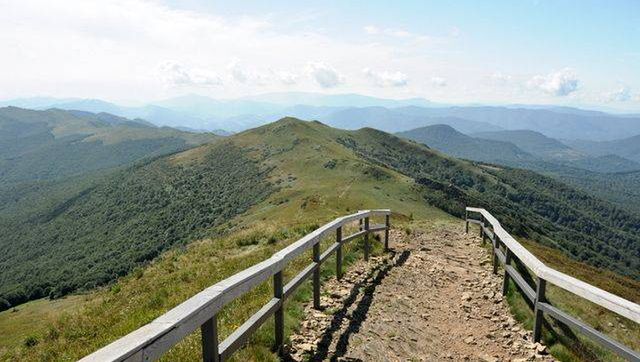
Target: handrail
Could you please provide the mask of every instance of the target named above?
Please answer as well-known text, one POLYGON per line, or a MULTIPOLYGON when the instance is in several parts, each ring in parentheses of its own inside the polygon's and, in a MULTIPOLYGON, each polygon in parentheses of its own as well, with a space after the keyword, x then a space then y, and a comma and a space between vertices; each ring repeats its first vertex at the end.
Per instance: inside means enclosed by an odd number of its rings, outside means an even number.
POLYGON ((466 207, 465 223, 467 232, 471 223, 479 224, 483 241, 488 237, 493 243, 493 253, 494 273, 496 273, 498 261, 505 265, 505 273, 503 290, 506 294, 509 277, 521 289, 534 306, 535 311, 534 332, 534 340, 539 342, 542 324, 543 312, 579 328, 593 339, 627 359, 640 362, 640 354, 599 332, 587 325, 550 306, 546 300, 545 295, 546 282, 550 283, 635 322, 640 324, 640 305, 632 302, 563 273, 556 270, 546 265, 520 244, 505 230, 497 219, 486 210, 482 208, 466 207), (510 265, 512 254, 537 277, 537 287, 535 293, 524 280, 517 270, 510 265), (469 218, 469 212, 481 214, 481 220, 469 218), (500 251, 500 243, 504 244, 505 252, 500 251))
POLYGON ((357 233, 365 237, 365 258, 368 258, 368 234, 377 231, 385 231, 385 250, 388 244, 389 217, 392 211, 385 209, 360 211, 356 213, 338 218, 324 225, 274 254, 268 259, 229 277, 202 291, 149 323, 80 360, 84 362, 103 361, 151 361, 156 360, 172 347, 200 327, 202 332, 203 360, 208 361, 218 361, 227 357, 243 344, 246 340, 269 316, 274 315, 276 319, 276 347, 281 348, 283 341, 283 300, 308 277, 313 273, 314 287, 314 305, 319 304, 319 266, 333 252, 337 253, 337 275, 341 275, 342 256, 341 247, 347 240, 353 240, 351 236, 342 237, 342 226, 357 220, 364 220, 364 229, 357 233), (224 306, 243 295, 270 277, 274 277, 274 297, 222 343, 218 344, 216 315, 224 306), (314 261, 285 286, 282 280, 282 271, 289 262, 311 248, 314 248, 314 261), (319 242, 334 231, 337 235, 336 242, 319 258, 319 242), (380 224, 369 229, 369 217, 385 216, 384 228, 380 224))

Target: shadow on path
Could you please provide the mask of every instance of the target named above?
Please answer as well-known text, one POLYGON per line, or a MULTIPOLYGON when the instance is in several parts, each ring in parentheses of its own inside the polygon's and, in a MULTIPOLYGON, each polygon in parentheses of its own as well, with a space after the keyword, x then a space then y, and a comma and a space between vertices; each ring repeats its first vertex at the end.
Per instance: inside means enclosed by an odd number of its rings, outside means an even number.
POLYGON ((329 360, 335 361, 346 353, 351 335, 358 332, 362 323, 366 320, 368 311, 373 301, 375 289, 380 285, 391 269, 403 265, 410 255, 410 251, 403 251, 394 262, 396 252, 392 251, 392 262, 383 265, 370 271, 364 280, 354 285, 349 295, 345 300, 342 308, 335 313, 329 327, 325 330, 317 347, 317 351, 310 357, 309 361, 322 361, 326 359, 329 353, 329 348, 334 338, 333 334, 341 329, 342 323, 345 319, 350 308, 356 301, 361 291, 363 295, 352 314, 350 318, 349 324, 344 332, 338 336, 335 355, 334 353, 329 360))

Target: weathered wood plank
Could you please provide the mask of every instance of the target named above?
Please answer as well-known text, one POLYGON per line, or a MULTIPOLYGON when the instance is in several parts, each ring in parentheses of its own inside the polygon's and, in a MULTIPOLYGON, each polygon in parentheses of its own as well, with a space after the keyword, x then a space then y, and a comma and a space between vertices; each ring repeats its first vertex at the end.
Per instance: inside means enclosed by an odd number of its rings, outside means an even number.
POLYGON ((344 243, 348 242, 361 236, 365 235, 368 232, 364 230, 355 233, 343 238, 342 241, 344 243))
POLYGON ((603 346, 613 351, 622 357, 630 361, 640 362, 640 353, 603 334, 585 323, 575 318, 561 310, 547 303, 538 303, 540 308, 546 313, 558 320, 570 326, 579 330, 593 339, 603 346))
POLYGON ((228 336, 219 346, 219 351, 222 362, 223 361, 229 358, 231 354, 239 349, 247 342, 250 337, 270 316, 274 314, 277 309, 281 307, 282 302, 281 299, 273 298, 263 306, 259 311, 254 314, 244 323, 228 336))
MULTIPOLYGON (((152 361, 157 359, 165 352, 214 316, 223 306, 239 297, 282 270, 287 263, 303 253, 317 243, 324 237, 332 233, 338 228, 346 224, 366 217, 391 215, 391 211, 386 209, 360 211, 354 214, 338 218, 324 225, 278 252, 268 259, 223 280, 195 295, 150 323, 138 329, 85 357, 80 361, 152 361)), ((289 294, 299 285, 289 283, 289 294)), ((303 271, 312 273, 315 268, 315 264, 313 269, 303 271)), ((309 275, 305 274, 302 281, 309 275)))
POLYGON ((370 226, 369 232, 375 232, 382 231, 386 230, 386 226, 383 224, 379 224, 375 225, 374 224, 371 228, 370 226))
POLYGON ((341 244, 336 242, 331 245, 320 255, 319 259, 319 263, 321 264, 325 262, 340 246, 340 245, 341 244))
POLYGON ((499 221, 484 209, 480 208, 467 207, 466 210, 470 212, 480 213, 485 219, 492 226, 494 234, 516 255, 518 259, 538 277, 544 279, 548 282, 601 306, 609 310, 627 318, 637 323, 640 323, 640 305, 634 303, 575 278, 548 267, 527 250, 519 243, 507 232, 503 229, 499 221))
POLYGON ((309 277, 318 266, 316 263, 312 263, 295 276, 291 281, 284 286, 283 294, 285 299, 287 298, 309 277))
POLYGON ((510 265, 506 266, 506 270, 510 277, 523 292, 528 299, 535 304, 536 294, 532 287, 528 284, 517 270, 517 269, 510 265))

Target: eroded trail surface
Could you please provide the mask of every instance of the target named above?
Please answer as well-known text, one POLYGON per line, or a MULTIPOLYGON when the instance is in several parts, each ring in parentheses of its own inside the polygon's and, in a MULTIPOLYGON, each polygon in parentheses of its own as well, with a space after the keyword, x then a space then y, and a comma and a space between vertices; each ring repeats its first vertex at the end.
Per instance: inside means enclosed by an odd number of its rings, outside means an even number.
POLYGON ((300 333, 291 337, 290 356, 292 360, 383 361, 432 361, 436 360, 501 361, 552 360, 542 345, 532 343, 531 333, 525 330, 512 318, 501 292, 502 278, 491 273, 490 255, 480 246, 480 237, 465 234, 459 227, 444 226, 425 231, 416 231, 410 235, 394 230, 391 234, 393 253, 353 265, 340 282, 331 280, 323 285, 322 311, 316 311, 309 305, 300 333))

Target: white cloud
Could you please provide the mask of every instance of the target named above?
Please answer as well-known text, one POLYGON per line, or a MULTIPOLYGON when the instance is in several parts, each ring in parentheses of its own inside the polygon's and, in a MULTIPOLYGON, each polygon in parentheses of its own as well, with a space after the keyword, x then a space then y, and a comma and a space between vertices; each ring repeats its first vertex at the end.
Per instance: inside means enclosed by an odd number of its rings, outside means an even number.
POLYGON ((493 72, 495 73, 491 74, 489 78, 490 78, 492 82, 498 84, 502 84, 510 82, 512 80, 512 76, 499 72, 493 72))
POLYGON ((364 32, 371 35, 375 35, 380 33, 380 29, 377 27, 372 25, 368 25, 363 28, 364 32))
POLYGON ((297 83, 299 79, 299 75, 288 71, 283 70, 279 71, 274 71, 275 76, 282 84, 287 85, 293 85, 297 83))
POLYGON ((397 37, 404 38, 410 37, 414 35, 413 34, 405 30, 401 29, 385 29, 385 34, 397 37))
POLYGON ((243 83, 247 82, 249 76, 245 70, 245 69, 241 67, 239 63, 237 61, 233 61, 228 67, 228 69, 233 79, 237 81, 238 82, 243 83))
POLYGON ((171 61, 163 62, 159 67, 160 77, 167 86, 188 86, 209 87, 221 85, 223 83, 221 77, 216 74, 199 69, 190 69, 181 64, 171 61))
MULTIPOLYGON (((380 35, 395 38, 418 41, 422 42, 433 41, 437 38, 430 36, 411 32, 405 29, 395 28, 382 28, 372 25, 366 25, 363 29, 366 34, 371 35, 380 35)), ((454 28, 450 36, 456 38, 459 34, 459 28, 454 28)))
POLYGON ((363 72, 366 77, 373 81, 375 85, 382 87, 400 87, 408 85, 408 76, 400 71, 375 71, 369 68, 364 68, 363 72))
POLYGON ((335 87, 339 85, 344 82, 344 77, 340 74, 332 67, 322 62, 316 62, 312 63, 308 63, 307 70, 309 74, 315 82, 323 88, 330 88, 335 87))
POLYGON ((447 82, 445 78, 439 77, 432 77, 431 80, 431 84, 438 87, 445 87, 447 84, 447 82))
POLYGON ((527 83, 528 87, 539 89, 549 94, 556 96, 566 96, 577 90, 579 83, 576 73, 570 68, 565 68, 559 71, 553 72, 547 75, 537 75, 531 78, 527 83))
POLYGON ((631 100, 632 98, 631 92, 629 88, 625 86, 622 86, 622 87, 604 94, 604 100, 608 102, 625 102, 631 100))

